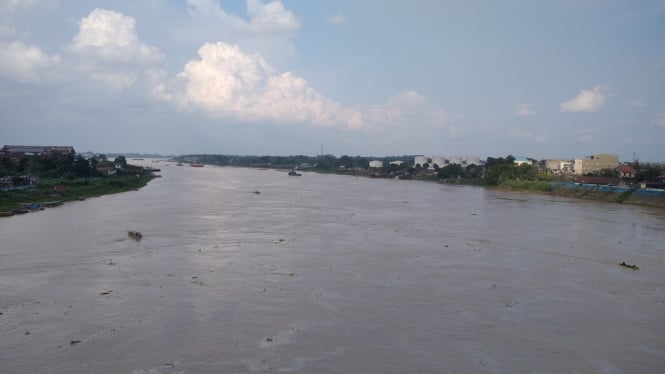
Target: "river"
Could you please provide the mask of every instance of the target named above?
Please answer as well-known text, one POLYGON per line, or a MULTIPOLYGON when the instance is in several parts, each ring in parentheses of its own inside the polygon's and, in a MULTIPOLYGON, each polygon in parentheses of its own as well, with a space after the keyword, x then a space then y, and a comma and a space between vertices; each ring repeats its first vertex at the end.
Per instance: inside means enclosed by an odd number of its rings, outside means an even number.
POLYGON ((665 368, 665 210, 530 194, 499 192, 476 187, 444 185, 417 181, 385 180, 304 172, 299 178, 282 171, 207 166, 200 169, 161 161, 162 176, 140 190, 88 199, 34 213, 0 219, 0 373, 348 373, 654 373, 665 368), (144 239, 136 242, 127 236, 127 230, 141 230, 144 239), (639 271, 620 266, 621 262, 639 266, 639 271))

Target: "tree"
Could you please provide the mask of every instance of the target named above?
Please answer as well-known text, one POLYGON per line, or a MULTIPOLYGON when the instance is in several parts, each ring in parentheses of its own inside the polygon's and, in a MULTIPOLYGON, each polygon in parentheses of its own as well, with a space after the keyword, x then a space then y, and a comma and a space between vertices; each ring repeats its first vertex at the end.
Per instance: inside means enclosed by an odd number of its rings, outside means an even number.
POLYGON ((127 165, 127 162, 125 156, 121 155, 119 156, 117 156, 114 160, 114 165, 119 165, 122 170, 126 169, 127 165))
POLYGON ((346 155, 342 155, 344 156, 341 156, 338 162, 338 166, 340 167, 351 168, 353 167, 353 161, 350 156, 346 155))
POLYGON ((450 164, 440 169, 437 173, 439 177, 444 179, 456 177, 464 177, 465 173, 464 170, 461 165, 457 164, 450 164))

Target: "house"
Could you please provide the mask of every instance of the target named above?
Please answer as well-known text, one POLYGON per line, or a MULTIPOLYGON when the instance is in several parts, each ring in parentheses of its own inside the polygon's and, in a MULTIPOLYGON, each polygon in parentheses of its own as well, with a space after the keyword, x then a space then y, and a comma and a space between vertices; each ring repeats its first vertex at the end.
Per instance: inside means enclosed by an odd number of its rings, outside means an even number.
POLYGON ((634 178, 636 173, 635 169, 632 167, 628 165, 619 165, 616 169, 619 175, 619 177, 624 178, 634 178))
POLYGON ((514 161, 515 166, 520 166, 524 164, 531 165, 532 165, 532 163, 528 158, 524 157, 516 157, 514 161))

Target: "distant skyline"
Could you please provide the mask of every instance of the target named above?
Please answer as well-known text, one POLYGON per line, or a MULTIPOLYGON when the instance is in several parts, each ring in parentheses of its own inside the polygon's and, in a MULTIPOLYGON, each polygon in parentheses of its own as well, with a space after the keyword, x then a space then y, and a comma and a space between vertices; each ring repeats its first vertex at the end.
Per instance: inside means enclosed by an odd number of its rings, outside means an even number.
POLYGON ((0 0, 0 144, 71 145, 78 151, 175 154, 317 155, 322 145, 326 154, 357 156, 397 156, 402 155, 503 157, 509 154, 539 159, 554 158, 574 159, 600 153, 619 154, 620 160, 665 161, 665 0, 444 1, 440 0, 287 1, 149 0, 0 0))

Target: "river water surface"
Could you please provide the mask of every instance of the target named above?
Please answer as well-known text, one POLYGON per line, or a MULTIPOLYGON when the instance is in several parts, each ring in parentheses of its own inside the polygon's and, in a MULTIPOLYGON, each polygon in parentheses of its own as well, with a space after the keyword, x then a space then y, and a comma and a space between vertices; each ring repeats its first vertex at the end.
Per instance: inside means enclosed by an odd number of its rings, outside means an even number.
POLYGON ((192 168, 161 162, 162 176, 141 190, 74 202, 34 213, 0 220, 0 373, 316 373, 655 373, 665 369, 665 210, 412 181, 380 180, 304 172, 302 177, 290 177, 281 171, 216 167, 192 168), (139 243, 127 237, 127 230, 139 230, 145 235, 139 243), (618 265, 623 262, 640 266, 636 271, 618 265))

